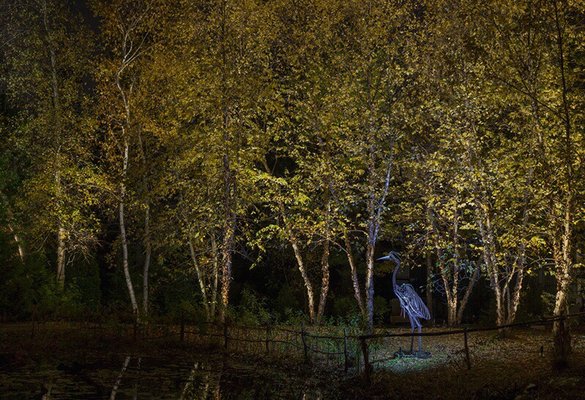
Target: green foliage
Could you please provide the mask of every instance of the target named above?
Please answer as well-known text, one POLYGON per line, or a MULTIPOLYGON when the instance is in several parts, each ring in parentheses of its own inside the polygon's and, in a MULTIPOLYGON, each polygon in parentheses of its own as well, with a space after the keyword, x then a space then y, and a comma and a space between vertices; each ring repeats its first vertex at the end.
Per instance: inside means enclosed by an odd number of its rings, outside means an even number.
POLYGON ((238 324, 249 325, 266 325, 273 322, 274 318, 268 310, 266 306, 266 300, 260 297, 252 290, 246 287, 242 291, 240 300, 235 317, 238 324))
MULTIPOLYGON (((0 270, 4 278, 0 284, 0 307, 7 316, 18 319, 22 318, 38 320, 56 319, 60 318, 79 319, 84 317, 86 313, 94 308, 95 304, 88 305, 84 300, 92 298, 90 295, 84 299, 84 292, 80 290, 74 282, 69 283, 66 291, 61 290, 46 267, 46 260, 41 256, 32 259, 28 259, 25 265, 13 256, 10 263, 3 264, 0 270)), ((2 245, 7 244, 3 240, 2 245)))
MULTIPOLYGON (((108 306, 119 312, 127 301, 121 257, 120 204, 130 251, 127 272, 139 298, 146 295, 145 268, 151 258, 150 303, 154 314, 213 321, 224 308, 232 319, 258 325, 277 319, 296 324, 307 319, 302 310, 311 299, 330 322, 357 323, 359 311, 349 286, 347 253, 350 249, 361 281, 379 243, 400 251, 410 265, 428 264, 459 293, 461 287, 454 284, 462 266, 479 265, 493 292, 506 302, 506 290, 517 286, 542 260, 553 258, 555 266, 548 269, 564 292, 578 267, 574 255, 584 253, 584 169, 583 6, 580 2, 425 0, 421 2, 337 0, 216 1, 94 0, 88 2, 98 27, 78 16, 71 2, 22 0, 13 4, 4 0, 0 21, 0 255, 2 277, 0 307, 16 317, 76 315, 108 306), (234 301, 229 285, 248 268, 275 268, 263 284, 248 285, 234 301), (54 281, 58 263, 67 267, 64 291, 54 281)), ((373 306, 377 323, 387 321, 388 300, 376 295, 373 306)), ((390 272, 378 264, 369 277, 390 272)))
POLYGON ((391 310, 390 304, 389 300, 381 296, 376 296, 374 299, 374 319, 377 324, 382 324, 388 320, 389 314, 391 310))

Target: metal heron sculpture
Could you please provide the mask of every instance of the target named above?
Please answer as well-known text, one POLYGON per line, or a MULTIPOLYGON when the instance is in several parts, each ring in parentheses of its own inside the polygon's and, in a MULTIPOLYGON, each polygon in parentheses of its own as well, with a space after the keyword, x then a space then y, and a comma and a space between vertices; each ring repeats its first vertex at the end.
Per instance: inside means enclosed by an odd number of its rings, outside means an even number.
MULTIPOLYGON (((396 265, 392 277, 393 290, 399 300, 403 315, 408 315, 412 331, 413 334, 416 326, 418 329, 418 333, 420 334, 422 326, 419 319, 429 320, 431 316, 429 310, 411 284, 405 283, 401 284, 397 284, 396 279, 397 274, 400 268, 401 262, 397 252, 391 251, 388 255, 377 259, 379 261, 393 261, 396 265)), ((418 350, 417 354, 423 356, 421 355, 426 354, 422 352, 422 339, 419 334, 418 339, 418 350)), ((413 354, 414 336, 412 336, 411 341, 410 354, 413 354)))

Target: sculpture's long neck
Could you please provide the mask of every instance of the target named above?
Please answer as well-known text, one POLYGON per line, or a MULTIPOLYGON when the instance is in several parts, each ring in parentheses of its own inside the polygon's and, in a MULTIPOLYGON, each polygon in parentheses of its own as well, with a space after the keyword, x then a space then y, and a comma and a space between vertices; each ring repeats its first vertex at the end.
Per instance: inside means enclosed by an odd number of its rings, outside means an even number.
POLYGON ((393 287, 396 287, 397 283, 396 282, 396 277, 398 272, 400 268, 400 262, 399 262, 395 264, 397 265, 396 266, 393 272, 392 279, 393 287))

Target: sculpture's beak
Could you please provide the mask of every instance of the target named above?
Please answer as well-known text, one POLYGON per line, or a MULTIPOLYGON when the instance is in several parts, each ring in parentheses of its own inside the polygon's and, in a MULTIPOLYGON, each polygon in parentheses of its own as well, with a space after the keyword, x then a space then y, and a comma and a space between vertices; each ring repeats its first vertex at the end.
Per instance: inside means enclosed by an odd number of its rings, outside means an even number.
POLYGON ((400 263, 400 259, 397 253, 393 251, 391 251, 387 256, 381 257, 375 260, 378 261, 392 261, 396 263, 400 263))

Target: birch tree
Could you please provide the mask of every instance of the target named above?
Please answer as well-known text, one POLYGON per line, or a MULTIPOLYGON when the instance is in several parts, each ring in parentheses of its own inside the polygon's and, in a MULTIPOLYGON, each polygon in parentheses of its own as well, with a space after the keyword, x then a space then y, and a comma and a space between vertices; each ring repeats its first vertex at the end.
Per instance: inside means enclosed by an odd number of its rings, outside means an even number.
POLYGON ((16 111, 11 118, 8 140, 15 145, 13 151, 29 161, 27 168, 19 172, 22 182, 20 193, 5 197, 11 204, 9 208, 13 216, 18 210, 23 217, 21 228, 26 226, 32 246, 54 252, 56 277, 59 288, 64 289, 66 265, 77 255, 88 252, 94 242, 97 222, 92 207, 96 192, 94 184, 102 178, 89 161, 88 146, 91 142, 91 121, 87 112, 77 112, 81 108, 88 111, 90 103, 86 101, 83 81, 89 69, 86 52, 92 46, 87 34, 80 26, 72 26, 70 22, 79 18, 64 4, 47 0, 30 1, 2 5, 5 20, 2 46, 7 100, 8 105, 16 111))
POLYGON ((151 1, 126 1, 122 0, 113 4, 96 2, 93 9, 104 18, 103 29, 108 49, 98 79, 102 87, 101 108, 109 135, 108 139, 104 144, 107 156, 106 165, 110 166, 115 184, 117 188, 114 192, 117 204, 117 215, 122 253, 122 267, 133 313, 139 322, 148 316, 148 304, 149 270, 151 262, 152 245, 150 229, 151 221, 148 174, 153 167, 149 158, 147 135, 145 131, 144 107, 145 97, 149 96, 148 80, 143 78, 151 60, 150 51, 154 40, 157 23, 163 20, 162 13, 158 3, 151 1), (128 222, 129 208, 137 204, 142 205, 144 214, 143 221, 143 239, 139 240, 144 250, 142 274, 142 307, 140 307, 130 267, 128 222))

